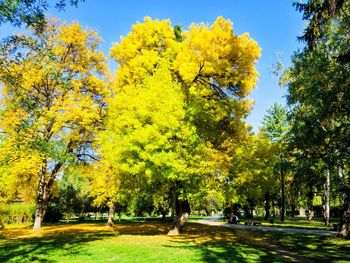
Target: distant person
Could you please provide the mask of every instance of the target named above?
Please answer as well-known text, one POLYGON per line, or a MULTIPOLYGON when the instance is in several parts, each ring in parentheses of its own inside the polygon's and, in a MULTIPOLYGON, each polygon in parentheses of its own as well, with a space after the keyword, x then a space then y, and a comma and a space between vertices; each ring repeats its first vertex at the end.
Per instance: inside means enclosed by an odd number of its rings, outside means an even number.
POLYGON ((212 217, 216 216, 215 215, 214 209, 212 212, 212 217))
POLYGON ((232 223, 234 224, 238 224, 239 223, 239 219, 237 215, 235 214, 232 219, 232 223))

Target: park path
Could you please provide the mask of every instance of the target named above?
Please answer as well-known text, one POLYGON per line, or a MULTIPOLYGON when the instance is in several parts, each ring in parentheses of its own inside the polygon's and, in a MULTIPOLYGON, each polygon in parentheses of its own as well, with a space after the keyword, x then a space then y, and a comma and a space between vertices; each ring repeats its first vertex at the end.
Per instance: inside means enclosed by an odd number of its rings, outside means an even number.
POLYGON ((247 230, 271 231, 274 232, 287 232, 305 234, 318 235, 331 236, 335 236, 339 233, 335 231, 323 230, 308 229, 302 228, 288 228, 282 227, 256 226, 237 224, 232 224, 225 222, 220 221, 218 217, 214 217, 210 218, 207 218, 196 221, 201 224, 213 226, 218 226, 230 228, 234 229, 247 230))

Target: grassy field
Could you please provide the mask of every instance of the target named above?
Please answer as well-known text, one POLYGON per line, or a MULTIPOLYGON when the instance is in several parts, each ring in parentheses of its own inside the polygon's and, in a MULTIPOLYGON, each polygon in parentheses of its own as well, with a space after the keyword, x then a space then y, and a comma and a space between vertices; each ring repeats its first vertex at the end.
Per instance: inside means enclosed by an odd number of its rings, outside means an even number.
MULTIPOLYGON (((331 223, 330 221, 331 226, 326 226, 324 223, 322 218, 313 218, 312 220, 308 221, 306 218, 302 217, 287 217, 282 223, 277 216, 274 220, 274 224, 273 224, 276 227, 297 228, 313 229, 322 230, 330 230, 332 225, 332 223, 339 223, 339 219, 331 219, 331 223)), ((253 219, 249 219, 241 218, 241 223, 245 222, 246 221, 257 221, 261 222, 263 226, 272 226, 272 225, 269 221, 264 220, 263 217, 256 217, 253 219)))
POLYGON ((11 227, 0 231, 0 262, 179 262, 183 263, 188 262, 286 262, 294 261, 303 262, 346 262, 350 257, 350 241, 333 238, 308 235, 265 233, 253 231, 239 231, 225 228, 205 226, 191 222, 186 226, 182 235, 175 237, 166 236, 169 225, 155 222, 146 223, 126 223, 118 224, 113 228, 107 227, 103 224, 65 224, 46 226, 39 232, 33 232, 30 227, 11 227))

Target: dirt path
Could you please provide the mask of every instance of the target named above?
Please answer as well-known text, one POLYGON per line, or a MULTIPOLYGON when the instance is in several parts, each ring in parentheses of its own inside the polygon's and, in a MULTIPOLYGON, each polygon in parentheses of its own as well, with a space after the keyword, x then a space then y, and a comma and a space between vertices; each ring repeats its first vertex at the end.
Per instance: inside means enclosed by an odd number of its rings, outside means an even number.
POLYGON ((207 218, 209 219, 204 219, 196 221, 199 222, 197 223, 213 226, 219 226, 226 227, 234 229, 249 230, 269 231, 278 232, 287 232, 305 234, 318 235, 335 236, 339 233, 335 231, 323 230, 308 229, 302 228, 292 228, 260 226, 255 226, 236 224, 230 224, 226 222, 219 221, 219 218, 207 218))

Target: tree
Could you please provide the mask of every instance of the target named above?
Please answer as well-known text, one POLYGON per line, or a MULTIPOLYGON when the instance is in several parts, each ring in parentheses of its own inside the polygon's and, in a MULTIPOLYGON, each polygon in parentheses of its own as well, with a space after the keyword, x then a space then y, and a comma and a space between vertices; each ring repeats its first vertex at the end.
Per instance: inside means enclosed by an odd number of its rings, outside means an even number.
POLYGON ((278 148, 279 161, 276 165, 280 166, 279 167, 281 179, 281 221, 284 221, 285 215, 285 187, 286 165, 286 157, 285 155, 288 131, 290 126, 288 120, 287 109, 280 105, 276 103, 268 109, 267 114, 263 119, 263 126, 262 131, 266 137, 270 139, 272 143, 276 143, 278 148))
MULTIPOLYGON (((48 1, 44 0, 0 0, 0 25, 7 22, 15 26, 20 26, 24 24, 28 27, 32 27, 39 32, 43 32, 46 24, 45 13, 49 6, 48 1)), ((60 10, 64 9, 68 1, 64 0, 59 0, 55 2, 55 7, 60 10)), ((69 0, 70 5, 77 7, 78 3, 85 0, 69 0)))
POLYGON ((314 163, 322 162, 324 166, 323 173, 328 175, 324 177, 327 195, 329 195, 328 176, 331 171, 334 175, 332 180, 341 180, 342 184, 338 191, 342 193, 344 214, 342 218, 342 235, 349 237, 350 222, 349 187, 349 179, 347 172, 349 165, 349 108, 350 103, 348 95, 349 91, 349 64, 338 58, 349 46, 349 41, 347 36, 348 28, 345 20, 350 16, 347 8, 344 15, 322 27, 323 37, 322 41, 318 41, 312 49, 307 48, 295 54, 292 60, 292 65, 284 75, 288 89, 288 103, 292 108, 293 125, 292 130, 294 146, 310 161, 314 159, 314 163))
POLYGON ((186 221, 190 212, 189 199, 200 183, 207 176, 222 176, 218 163, 228 158, 225 150, 230 143, 247 131, 243 119, 250 109, 251 101, 244 99, 255 85, 257 74, 254 65, 260 53, 260 48, 246 33, 241 36, 234 35, 231 23, 220 17, 210 28, 206 24, 192 25, 189 31, 183 32, 177 27, 176 32, 171 26, 169 20, 161 21, 145 18, 145 22, 134 25, 131 32, 117 44, 112 47, 110 54, 119 64, 114 85, 115 95, 110 104, 105 133, 101 135, 102 147, 101 155, 109 160, 118 173, 127 175, 134 180, 156 182, 170 186, 174 195, 177 219, 171 232, 177 234, 186 221))
POLYGON ((265 201, 265 218, 268 219, 270 215, 270 202, 277 193, 278 185, 280 182, 275 171, 275 164, 278 157, 278 149, 277 145, 272 143, 261 132, 257 135, 247 135, 245 139, 238 148, 236 144, 232 152, 232 162, 229 175, 225 180, 225 183, 235 190, 236 202, 242 205, 248 217, 252 217, 255 206, 262 205, 265 201))
POLYGON ((106 103, 105 98, 109 94, 107 80, 108 72, 105 64, 106 58, 97 50, 101 39, 94 31, 82 29, 78 23, 60 25, 53 21, 45 29, 42 34, 30 37, 24 36, 25 42, 18 41, 15 46, 8 43, 3 46, 0 62, 0 81, 3 86, 3 100, 0 126, 3 133, 1 144, 1 149, 7 153, 1 156, 1 164, 5 165, 9 178, 20 178, 25 175, 31 186, 37 185, 36 197, 37 203, 34 230, 40 229, 52 187, 57 176, 67 164, 77 159, 88 160, 92 158, 90 147, 96 132, 101 125, 106 103), (14 166, 31 168, 23 174, 21 169, 13 169, 14 166))
POLYGON ((303 13, 303 19, 309 21, 303 35, 299 39, 306 42, 310 48, 313 48, 320 39, 324 36, 324 32, 323 28, 333 20, 337 18, 346 12, 346 8, 349 8, 349 0, 309 0, 306 2, 295 2, 294 4, 297 10, 303 13))

